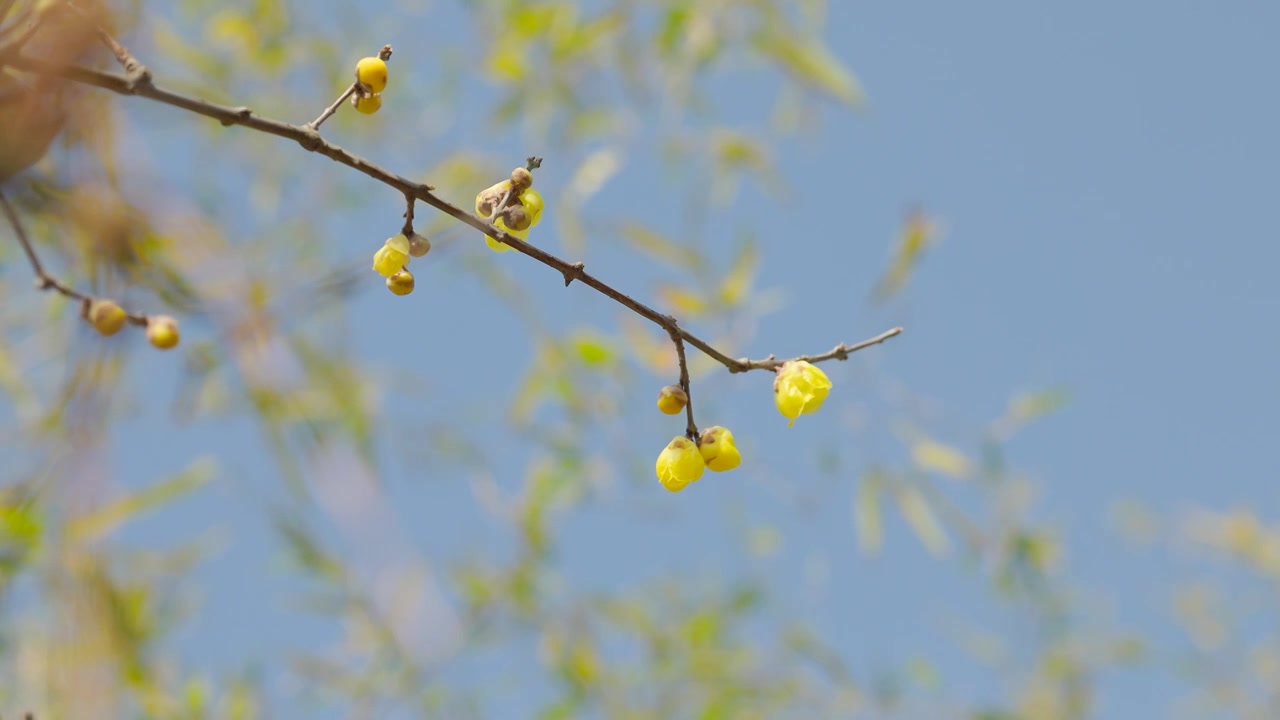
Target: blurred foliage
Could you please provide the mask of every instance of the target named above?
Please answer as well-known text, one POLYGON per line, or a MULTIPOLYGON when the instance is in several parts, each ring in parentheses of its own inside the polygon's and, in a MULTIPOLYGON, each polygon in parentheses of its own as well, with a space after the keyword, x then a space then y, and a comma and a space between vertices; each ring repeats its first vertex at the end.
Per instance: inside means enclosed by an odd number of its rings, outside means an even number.
MULTIPOLYGON (((387 391, 426 392, 395 371, 369 367, 346 340, 357 329, 343 313, 360 266, 304 207, 340 212, 375 202, 359 180, 264 138, 166 114, 163 130, 202 138, 182 162, 199 169, 189 197, 158 180, 114 97, 4 69, 0 77, 0 183, 19 206, 46 262, 61 278, 140 307, 164 307, 200 325, 173 360, 180 367, 172 413, 187 433, 225 418, 249 421, 273 453, 285 493, 244 499, 244 512, 268 514, 290 571, 307 580, 297 604, 342 634, 327 652, 287 653, 290 680, 311 701, 353 716, 484 717, 498 689, 457 680, 450 668, 535 645, 543 695, 526 713, 541 718, 963 717, 978 720, 1084 718, 1095 712, 1099 675, 1150 655, 1141 637, 1097 623, 1071 583, 1061 536, 1035 510, 1035 482, 1008 463, 1008 446, 1025 425, 1064 406, 1062 388, 1019 396, 969 443, 944 438, 901 402, 898 460, 849 470, 839 446, 823 460, 823 471, 846 483, 858 545, 870 556, 882 550, 901 524, 934 557, 968 567, 1016 624, 990 628, 957 620, 957 645, 1005 681, 999 699, 981 698, 951 685, 928 657, 872 667, 835 647, 816 623, 788 614, 787 589, 746 577, 725 585, 675 574, 592 591, 575 588, 557 564, 564 522, 597 511, 613 477, 649 477, 649 458, 632 461, 616 439, 633 379, 672 373, 673 350, 661 333, 629 316, 607 327, 551 331, 510 272, 476 261, 475 249, 446 218, 419 218, 440 253, 487 286, 526 320, 532 352, 512 360, 507 432, 538 448, 516 488, 495 480, 487 464, 493 433, 439 425, 405 443, 380 412, 387 391), (413 553, 371 564, 357 551, 363 537, 395 532, 388 491, 378 480, 392 446, 471 478, 476 504, 499 524, 510 552, 479 548, 442 558, 413 553), (248 219, 218 212, 228 198, 247 199, 248 219), (432 591, 453 599, 452 612, 432 610, 432 591), (340 489, 323 477, 341 467, 340 489)), ((750 235, 713 249, 693 230, 659 227, 633 209, 603 219, 587 208, 637 155, 665 158, 696 221, 732 203, 744 181, 784 198, 770 146, 821 100, 852 109, 865 103, 860 83, 822 40, 825 0, 617 0, 610 2, 475 0, 440 4, 389 2, 405 13, 463 12, 474 31, 428 51, 441 59, 431 94, 402 91, 428 131, 396 139, 395 148, 448 196, 466 197, 505 167, 486 147, 427 150, 451 122, 461 93, 483 84, 490 137, 521 133, 568 169, 553 205, 569 255, 587 254, 598 231, 664 272, 652 291, 663 306, 716 332, 715 344, 742 346, 758 317, 780 307, 779 294, 756 286, 761 252, 750 235), (721 116, 706 90, 725 69, 746 64, 780 79, 774 134, 748 134, 739 118, 721 116)), ((238 673, 214 676, 175 658, 171 636, 199 619, 192 570, 218 553, 218 541, 192 528, 168 548, 137 548, 127 540, 129 527, 196 497, 235 471, 236 457, 202 460, 159 480, 115 479, 107 448, 114 426, 169 389, 160 380, 126 373, 133 349, 89 340, 66 301, 35 294, 16 243, 0 242, 0 457, 0 713, 37 710, 41 718, 130 717, 243 719, 280 716, 255 658, 238 673)), ((313 116, 346 83, 352 6, 327 19, 304 2, 183 0, 112 3, 102 21, 138 49, 167 86, 296 121, 313 116)), ((1263 718, 1280 716, 1280 661, 1272 610, 1280 569, 1280 528, 1242 510, 1197 515, 1181 528, 1126 514, 1144 535, 1184 543, 1262 581, 1255 618, 1209 584, 1191 584, 1171 602, 1190 644, 1173 651, 1194 712, 1263 718)), ((905 220, 874 298, 897 297, 939 233, 934 219, 916 211, 905 220)), ((106 55, 75 25, 52 24, 31 40, 28 54, 106 65, 106 55)), ((756 523, 740 535, 743 555, 772 556, 788 541, 776 528, 756 523)), ((0 0, 0 49, 36 4, 0 0)), ((334 132, 369 141, 374 132, 339 113, 334 132)), ((715 366, 691 357, 696 378, 715 366)))

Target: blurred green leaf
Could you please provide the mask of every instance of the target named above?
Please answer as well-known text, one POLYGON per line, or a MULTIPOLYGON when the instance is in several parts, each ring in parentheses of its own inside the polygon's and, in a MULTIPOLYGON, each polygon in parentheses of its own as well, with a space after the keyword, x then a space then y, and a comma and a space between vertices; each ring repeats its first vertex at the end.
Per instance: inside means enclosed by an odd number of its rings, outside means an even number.
POLYGON ((592 331, 583 331, 574 335, 569 341, 578 358, 587 366, 602 366, 613 362, 617 354, 610 340, 592 331))

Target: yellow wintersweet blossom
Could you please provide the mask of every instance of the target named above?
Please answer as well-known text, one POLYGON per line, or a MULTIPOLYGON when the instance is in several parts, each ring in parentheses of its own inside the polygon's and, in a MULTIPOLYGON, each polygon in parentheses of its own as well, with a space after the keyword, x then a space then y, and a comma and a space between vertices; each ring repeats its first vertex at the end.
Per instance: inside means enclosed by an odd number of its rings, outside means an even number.
POLYGON ((831 381, 821 369, 806 361, 788 361, 779 368, 774 384, 775 404, 782 415, 790 420, 789 426, 793 424, 798 415, 813 413, 820 409, 832 386, 831 381))
POLYGON ((725 428, 718 426, 713 426, 704 429, 700 436, 698 446, 700 454, 708 468, 715 472, 724 472, 738 467, 741 461, 741 456, 736 446, 732 432, 725 428))
POLYGON ((660 454, 656 462, 656 472, 659 480, 666 489, 672 492, 678 492, 699 479, 705 468, 705 463, 695 443, 687 438, 678 436, 673 439, 660 454))
POLYGON ((374 254, 373 269, 384 277, 390 277, 409 264, 409 254, 410 246, 409 239, 403 234, 399 234, 385 241, 385 245, 374 254))

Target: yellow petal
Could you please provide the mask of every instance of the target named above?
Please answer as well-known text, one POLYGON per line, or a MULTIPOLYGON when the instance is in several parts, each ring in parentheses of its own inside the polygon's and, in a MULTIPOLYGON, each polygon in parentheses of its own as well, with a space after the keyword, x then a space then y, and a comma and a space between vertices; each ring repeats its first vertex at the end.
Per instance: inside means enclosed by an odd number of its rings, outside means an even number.
POLYGON ((385 277, 390 277, 407 265, 409 261, 409 256, 406 251, 402 252, 391 246, 390 240, 389 242, 376 252, 373 261, 373 270, 385 277))

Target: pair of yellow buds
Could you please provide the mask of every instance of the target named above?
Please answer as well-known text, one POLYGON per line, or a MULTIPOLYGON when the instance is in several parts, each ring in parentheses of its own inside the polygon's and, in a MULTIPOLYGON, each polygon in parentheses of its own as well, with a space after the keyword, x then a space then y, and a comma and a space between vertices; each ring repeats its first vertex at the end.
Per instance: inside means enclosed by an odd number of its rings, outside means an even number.
MULTIPOLYGON (((773 388, 775 404, 781 414, 793 423, 799 415, 813 413, 820 409, 832 386, 831 381, 821 369, 806 361, 787 361, 778 369, 773 388)), ((661 412, 670 415, 678 414, 684 409, 689 397, 679 385, 667 385, 660 390, 657 405, 661 412)))
MULTIPOLYGON (((103 336, 113 336, 123 328, 128 319, 128 314, 121 306, 110 300, 99 299, 89 302, 84 314, 85 319, 103 336)), ((147 339, 152 345, 160 349, 169 349, 178 345, 180 338, 177 321, 172 317, 160 315, 145 317, 147 339)))
POLYGON ((362 58, 357 64, 355 74, 358 87, 351 100, 353 107, 359 112, 366 114, 376 113, 382 105, 381 94, 386 86, 388 78, 388 70, 386 62, 382 58, 375 56, 362 58))
POLYGON ((703 430, 696 442, 684 437, 675 437, 660 454, 655 465, 656 474, 664 488, 672 492, 678 492, 701 477, 706 468, 716 472, 722 472, 734 469, 741 463, 741 456, 736 446, 732 432, 720 426, 713 426, 703 430))
POLYGON ((427 238, 416 233, 407 234, 401 233, 386 240, 383 247, 376 252, 373 259, 373 270, 386 278, 386 285, 392 293, 402 296, 411 293, 415 286, 414 276, 406 269, 411 257, 421 257, 427 254, 432 246, 427 238))

